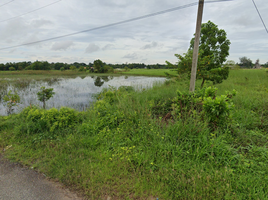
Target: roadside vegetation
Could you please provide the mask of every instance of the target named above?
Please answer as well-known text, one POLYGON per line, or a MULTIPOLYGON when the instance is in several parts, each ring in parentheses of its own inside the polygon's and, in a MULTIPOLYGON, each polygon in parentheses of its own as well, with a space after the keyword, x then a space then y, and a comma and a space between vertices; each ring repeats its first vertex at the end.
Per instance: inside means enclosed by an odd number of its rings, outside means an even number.
MULTIPOLYGON (((159 85, 147 90, 135 91, 130 87, 110 88, 105 90, 96 96, 96 101, 92 107, 86 111, 80 112, 73 109, 64 107, 59 110, 54 108, 47 110, 32 105, 24 109, 21 113, 0 117, 0 146, 5 157, 37 170, 75 190, 80 192, 90 199, 101 199, 109 197, 113 199, 229 199, 267 199, 268 183, 268 148, 268 74, 263 70, 230 70, 229 79, 220 84, 205 83, 202 90, 197 90, 194 96, 187 93, 189 86, 188 81, 181 76, 176 79, 172 78, 166 81, 163 85, 159 85)), ((197 86, 201 85, 202 80, 198 80, 197 86)))

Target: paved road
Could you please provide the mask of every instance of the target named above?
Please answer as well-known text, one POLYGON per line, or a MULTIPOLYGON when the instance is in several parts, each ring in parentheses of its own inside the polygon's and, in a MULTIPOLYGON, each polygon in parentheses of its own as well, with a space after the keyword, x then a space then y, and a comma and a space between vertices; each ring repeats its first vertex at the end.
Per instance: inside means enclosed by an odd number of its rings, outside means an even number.
POLYGON ((0 200, 82 200, 78 196, 72 193, 68 190, 63 188, 59 183, 52 182, 47 180, 44 175, 42 175, 32 170, 25 168, 18 164, 12 163, 6 160, 0 155, 0 200))

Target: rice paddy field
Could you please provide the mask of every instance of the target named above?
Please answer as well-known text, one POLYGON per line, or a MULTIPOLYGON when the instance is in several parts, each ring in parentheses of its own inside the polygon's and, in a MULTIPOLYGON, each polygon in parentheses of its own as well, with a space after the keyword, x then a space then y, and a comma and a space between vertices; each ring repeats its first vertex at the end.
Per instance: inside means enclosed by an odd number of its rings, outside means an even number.
POLYGON ((42 78, 37 75, 32 75, 27 77, 13 78, 4 78, 0 79, 0 115, 6 115, 7 113, 4 100, 4 96, 8 94, 8 91, 16 91, 20 97, 20 102, 18 106, 14 106, 14 113, 19 113, 24 108, 31 105, 35 105, 42 106, 42 102, 38 100, 37 94, 41 87, 52 88, 55 93, 55 95, 46 102, 46 108, 56 108, 58 109, 63 106, 73 108, 80 111, 86 110, 91 105, 94 100, 95 95, 101 92, 105 88, 113 87, 118 88, 121 86, 130 86, 137 90, 141 90, 152 87, 155 84, 164 82, 167 78, 162 77, 128 76, 114 76, 110 74, 109 76, 100 76, 96 75, 86 76, 68 76, 48 77, 46 76, 42 78))

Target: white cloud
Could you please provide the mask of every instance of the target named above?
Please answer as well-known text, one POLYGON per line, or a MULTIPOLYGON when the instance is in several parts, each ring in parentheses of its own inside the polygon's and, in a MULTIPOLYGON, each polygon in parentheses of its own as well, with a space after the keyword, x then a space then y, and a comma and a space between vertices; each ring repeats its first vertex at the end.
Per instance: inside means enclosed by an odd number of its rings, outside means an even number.
POLYGON ((101 49, 104 50, 108 50, 114 48, 114 45, 112 44, 108 44, 106 45, 101 49))
POLYGON ((138 57, 137 53, 128 53, 130 54, 126 54, 126 55, 122 57, 124 58, 132 60, 134 60, 138 59, 138 57))
POLYGON ((74 45, 74 42, 70 41, 62 41, 60 42, 55 42, 52 47, 51 50, 59 51, 62 50, 66 50, 70 47, 74 45))
POLYGON ((31 24, 33 27, 38 28, 43 27, 41 26, 49 25, 53 24, 52 21, 43 19, 38 19, 40 20, 33 20, 31 24))
POLYGON ((87 53, 92 53, 100 50, 100 47, 93 43, 91 44, 89 44, 85 51, 87 53))
POLYGON ((142 47, 143 48, 140 48, 145 50, 146 49, 150 49, 154 48, 158 46, 158 43, 157 42, 153 42, 150 44, 148 44, 142 47))
MULTIPOLYGON (((50 62, 58 61, 67 62, 92 62, 96 58, 114 63, 125 62, 127 58, 132 62, 163 63, 167 60, 173 61, 175 53, 182 54, 186 52, 195 31, 197 6, 187 8, 131 22, 99 29, 74 35, 72 33, 95 28, 129 19, 188 4, 194 2, 190 0, 181 1, 173 0, 138 0, 134 1, 118 0, 98 0, 92 1, 82 0, 78 3, 72 0, 65 0, 51 6, 14 19, 0 23, 0 44, 1 48, 18 45, 30 42, 71 34, 64 39, 48 41, 33 45, 29 45, 1 51, 1 62, 24 61, 25 57, 21 56, 21 52, 25 55, 35 54, 50 62), (60 51, 61 58, 54 58, 55 51, 60 51)), ((203 23, 210 20, 226 31, 227 36, 231 43, 229 59, 239 62, 239 57, 246 56, 253 60, 260 59, 262 64, 268 61, 267 33, 252 2, 243 0, 210 3, 206 3, 204 8, 203 23), (258 48, 251 48, 256 44, 258 48)), ((22 1, 15 1, 1 9, 0 19, 5 20, 28 12, 44 5, 44 0, 31 0, 26 4, 22 1)), ((256 3, 267 27, 268 25, 268 7, 267 0, 257 0, 256 3)))

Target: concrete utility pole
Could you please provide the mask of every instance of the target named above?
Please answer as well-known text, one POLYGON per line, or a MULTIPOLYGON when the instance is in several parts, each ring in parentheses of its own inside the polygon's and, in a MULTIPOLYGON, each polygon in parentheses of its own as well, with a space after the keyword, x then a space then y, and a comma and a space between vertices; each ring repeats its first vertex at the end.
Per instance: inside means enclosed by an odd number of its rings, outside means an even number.
POLYGON ((193 54, 192 65, 191 75, 190 86, 190 92, 194 92, 195 88, 196 75, 197 67, 198 58, 199 44, 201 28, 202 19, 204 3, 204 0, 199 0, 198 12, 197 17, 196 29, 195 38, 193 54))

